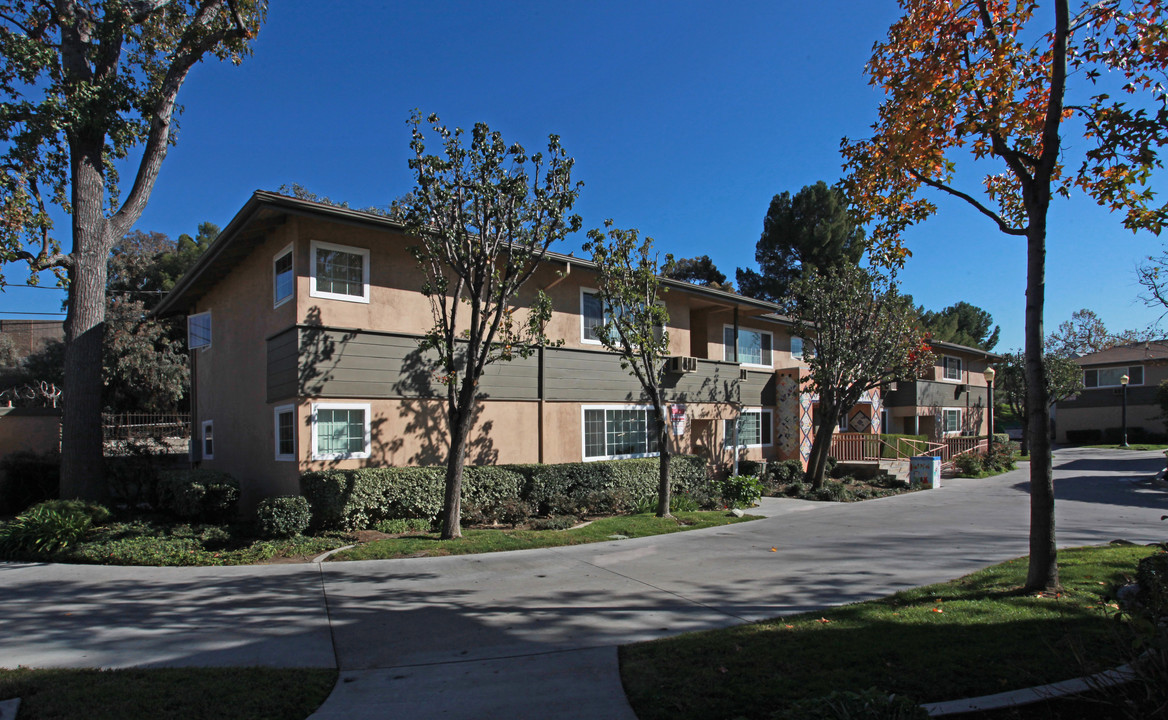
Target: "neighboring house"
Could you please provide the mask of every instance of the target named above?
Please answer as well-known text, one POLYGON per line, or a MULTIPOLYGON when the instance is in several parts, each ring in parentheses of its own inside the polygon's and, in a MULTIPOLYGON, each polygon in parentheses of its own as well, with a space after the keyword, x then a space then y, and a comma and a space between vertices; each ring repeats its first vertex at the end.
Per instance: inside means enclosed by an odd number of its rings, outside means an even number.
POLYGON ((0 319, 0 334, 7 336, 12 342, 16 360, 21 360, 41 350, 53 341, 64 342, 63 321, 55 320, 9 319, 0 319))
MULTIPOLYGON (((444 391, 428 355, 418 351, 418 340, 432 325, 430 302, 419 292, 422 278, 408 249, 413 244, 400 224, 383 216, 257 191, 155 312, 187 315, 192 361, 192 460, 202 466, 228 471, 241 481, 245 505, 265 496, 298 492, 298 476, 307 470, 337 467, 431 465, 445 462, 444 391)), ((524 290, 520 306, 542 288, 552 300, 554 311, 545 331, 562 346, 541 348, 533 357, 489 365, 481 383, 481 403, 466 455, 470 464, 584 461, 655 455, 650 409, 638 383, 598 341, 592 328, 603 318, 591 262, 551 253, 524 290)), ((807 459, 814 422, 815 399, 800 388, 806 373, 801 343, 774 304, 673 280, 664 280, 671 356, 681 358, 665 384, 678 451, 702 454, 724 469, 732 461, 735 433, 742 459, 807 459)), ((875 391, 847 415, 849 429, 880 432, 880 397, 875 391)))
POLYGON ((1076 396, 1057 403, 1056 438, 1058 442, 1075 442, 1074 437, 1082 431, 1098 431, 1100 435, 1119 432, 1122 425, 1123 388, 1121 382, 1122 376, 1127 375, 1129 379, 1127 390, 1127 425, 1129 434, 1165 434, 1165 424, 1155 397, 1157 385, 1168 378, 1168 340, 1127 344, 1074 358, 1074 362, 1083 368, 1084 390, 1076 396))
POLYGON ((935 366, 915 381, 903 381, 890 384, 885 395, 884 406, 885 415, 884 432, 926 436, 935 441, 940 441, 947 437, 966 435, 985 436, 990 428, 987 414, 988 384, 984 376, 985 368, 1002 359, 1000 355, 975 348, 938 341, 930 341, 935 360, 935 366))

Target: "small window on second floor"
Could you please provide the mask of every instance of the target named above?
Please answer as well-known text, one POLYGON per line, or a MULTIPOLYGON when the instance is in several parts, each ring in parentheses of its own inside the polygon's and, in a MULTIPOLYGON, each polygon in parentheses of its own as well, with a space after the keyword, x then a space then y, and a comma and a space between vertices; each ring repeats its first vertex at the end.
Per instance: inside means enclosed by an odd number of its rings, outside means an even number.
POLYGON ((212 333, 211 312, 206 312, 188 316, 188 348, 191 350, 202 348, 209 348, 211 345, 212 333))
POLYGON ((595 330, 597 326, 604 324, 604 314, 603 303, 598 292, 591 290, 581 289, 582 341, 588 343, 596 343, 600 342, 595 330))
POLYGON ((278 307, 292 297, 294 286, 293 259, 292 247, 288 246, 275 257, 273 267, 273 273, 274 307, 278 307))
POLYGON ((943 364, 943 378, 947 380, 955 380, 960 381, 962 378, 962 366, 960 358, 948 356, 943 356, 942 360, 943 364))
POLYGON ((369 261, 370 253, 368 249, 343 246, 313 241, 311 245, 310 274, 310 296, 315 297, 365 303, 369 303, 369 261))
POLYGON ((802 360, 804 351, 803 347, 804 345, 802 338, 793 336, 790 338, 791 354, 794 359, 802 360))

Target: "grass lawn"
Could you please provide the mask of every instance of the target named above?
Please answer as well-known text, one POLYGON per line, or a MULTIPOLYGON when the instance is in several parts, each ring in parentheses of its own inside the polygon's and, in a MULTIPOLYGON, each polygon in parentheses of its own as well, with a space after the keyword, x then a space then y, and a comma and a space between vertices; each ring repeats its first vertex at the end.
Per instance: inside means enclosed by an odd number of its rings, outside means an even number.
POLYGON ((715 631, 696 633, 621 648, 623 686, 640 720, 782 717, 783 708, 800 699, 826 695, 835 690, 861 690, 873 687, 926 703, 982 695, 1075 677, 1098 668, 1084 666, 1079 657, 1096 658, 1104 667, 1115 662, 1117 629, 1104 604, 1105 593, 1124 573, 1133 574, 1139 559, 1157 550, 1140 546, 1112 546, 1061 551, 1059 557, 1064 593, 1054 598, 1019 593, 1027 568, 1026 557, 1010 561, 953 581, 902 592, 884 599, 715 631))
POLYGON ((18 714, 20 720, 153 720, 159 718, 170 720, 207 720, 215 718, 231 718, 235 720, 302 720, 313 712, 328 696, 336 680, 337 671, 320 669, 221 668, 143 669, 111 670, 21 669, 0 671, 0 699, 22 698, 18 714))
POLYGON ((739 519, 725 511, 676 512, 673 518, 658 518, 651 514, 642 514, 602 518, 582 527, 564 530, 513 530, 501 529, 465 530, 461 540, 441 541, 437 533, 415 533, 374 541, 334 555, 329 559, 346 560, 358 560, 469 554, 603 542, 615 539, 613 535, 634 538, 725 525, 759 518, 750 514, 739 519))

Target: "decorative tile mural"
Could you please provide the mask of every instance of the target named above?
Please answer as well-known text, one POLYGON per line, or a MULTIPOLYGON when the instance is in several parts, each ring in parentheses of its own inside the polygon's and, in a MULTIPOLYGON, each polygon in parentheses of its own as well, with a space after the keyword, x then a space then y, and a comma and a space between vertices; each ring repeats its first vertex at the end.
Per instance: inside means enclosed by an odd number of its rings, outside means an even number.
POLYGON ((776 430, 777 434, 776 443, 781 456, 789 458, 796 457, 799 451, 800 431, 800 413, 799 386, 797 378, 791 375, 778 375, 776 382, 776 430))

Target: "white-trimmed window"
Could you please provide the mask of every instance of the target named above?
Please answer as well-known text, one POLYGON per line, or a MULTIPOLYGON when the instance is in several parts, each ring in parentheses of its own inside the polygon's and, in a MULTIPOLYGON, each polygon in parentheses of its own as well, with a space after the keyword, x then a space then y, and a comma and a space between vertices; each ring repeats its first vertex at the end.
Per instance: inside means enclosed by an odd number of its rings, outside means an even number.
POLYGON ((804 356, 804 342, 801 337, 791 336, 790 341, 791 354, 794 359, 802 360, 804 356))
POLYGON ((214 459, 213 424, 212 419, 201 422, 202 458, 203 459, 214 459))
MULTIPOLYGON (((744 409, 739 415, 738 420, 737 447, 764 447, 772 445, 772 411, 764 409, 744 409)), ((723 445, 728 448, 735 447, 734 418, 723 419, 724 440, 723 445)))
POLYGON ((294 279, 293 248, 290 244, 277 254, 273 261, 273 297, 274 307, 279 307, 292 297, 294 289, 294 279))
POLYGON ((728 362, 737 362, 742 365, 753 367, 773 368, 772 350, 773 346, 773 334, 767 331, 738 328, 738 356, 735 358, 734 325, 724 325, 724 360, 728 362))
POLYGON ((943 374, 943 379, 953 381, 960 381, 962 378, 962 362, 960 358, 951 356, 942 356, 943 374))
POLYGON ((1129 385, 1140 386, 1144 384, 1144 366, 1130 366, 1113 368, 1091 369, 1084 371, 1084 387, 1089 388, 1098 388, 1121 387, 1121 377, 1126 374, 1129 378, 1129 385))
POLYGON ((314 460, 359 459, 370 457, 370 422, 371 408, 370 404, 332 403, 313 403, 312 408, 312 456, 314 460))
POLYGON ((369 265, 370 253, 368 249, 345 246, 322 242, 311 241, 310 281, 310 296, 320 298, 369 303, 369 265))
POLYGON ((212 332, 212 320, 210 311, 188 316, 188 350, 211 348, 212 332))
POLYGON ((294 405, 284 405, 274 408, 275 459, 281 461, 290 461, 296 459, 296 414, 294 405))
POLYGON ((962 409, 943 408, 942 411, 942 432, 946 435, 960 434, 962 427, 962 409))
POLYGON ((598 291, 586 288, 581 288, 580 293, 581 335, 582 342, 592 344, 600 344, 600 341, 594 329, 605 322, 605 317, 602 299, 598 291))
POLYGON ((658 440, 657 423, 652 408, 639 406, 584 406, 583 411, 583 456, 586 461, 654 456, 658 453, 658 440))

